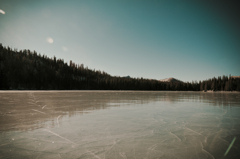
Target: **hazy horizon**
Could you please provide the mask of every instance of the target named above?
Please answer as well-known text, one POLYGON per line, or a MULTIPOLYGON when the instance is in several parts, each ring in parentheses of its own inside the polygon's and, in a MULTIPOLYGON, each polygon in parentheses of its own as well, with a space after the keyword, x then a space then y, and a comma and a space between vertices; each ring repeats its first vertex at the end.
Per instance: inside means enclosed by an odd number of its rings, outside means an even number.
POLYGON ((175 1, 96 1, 31 1, 25 0, 21 1, 7 0, 0 1, 0 42, 4 46, 8 46, 20 50, 25 49, 34 50, 38 53, 44 54, 51 58, 54 56, 67 62, 71 60, 77 64, 83 64, 89 68, 104 71, 113 76, 130 76, 134 78, 163 79, 172 77, 183 81, 204 80, 214 77, 226 75, 240 76, 240 53, 239 55, 240 47, 240 21, 238 17, 240 11, 238 11, 239 6, 237 3, 217 2, 205 2, 197 1, 193 2, 175 1))

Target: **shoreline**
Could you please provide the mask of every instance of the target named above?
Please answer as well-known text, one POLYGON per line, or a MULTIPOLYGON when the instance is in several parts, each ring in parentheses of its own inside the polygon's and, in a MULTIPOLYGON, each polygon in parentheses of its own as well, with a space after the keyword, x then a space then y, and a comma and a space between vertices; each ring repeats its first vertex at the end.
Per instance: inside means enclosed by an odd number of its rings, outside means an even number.
POLYGON ((163 90, 0 90, 0 93, 21 92, 191 92, 208 93, 240 93, 240 91, 214 91, 210 90, 206 91, 179 91, 163 90))

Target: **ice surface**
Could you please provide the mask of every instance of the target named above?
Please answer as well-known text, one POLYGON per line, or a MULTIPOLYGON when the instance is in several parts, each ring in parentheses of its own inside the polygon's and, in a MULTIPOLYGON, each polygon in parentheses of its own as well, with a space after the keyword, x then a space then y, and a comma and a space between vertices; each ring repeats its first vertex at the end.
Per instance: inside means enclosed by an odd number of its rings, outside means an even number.
POLYGON ((103 91, 42 91, 6 92, 2 91, 0 94, 0 158, 86 158, 105 159, 120 158, 127 159, 131 158, 135 159, 148 158, 174 158, 211 159, 223 158, 225 153, 235 136, 236 140, 225 158, 235 159, 240 158, 240 93, 213 93, 191 92, 147 92, 103 91))

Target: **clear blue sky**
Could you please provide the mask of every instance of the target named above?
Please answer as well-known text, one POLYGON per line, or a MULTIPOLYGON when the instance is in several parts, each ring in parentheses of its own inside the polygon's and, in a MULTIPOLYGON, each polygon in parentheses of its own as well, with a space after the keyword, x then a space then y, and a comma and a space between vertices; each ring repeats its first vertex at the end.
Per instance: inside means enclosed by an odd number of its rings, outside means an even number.
POLYGON ((204 1, 175 1, 171 0, 147 1, 120 0, 100 1, 85 0, 85 1, 42 0, 38 1, 32 0, 27 1, 25 0, 0 0, 0 42, 5 46, 9 46, 13 48, 34 50, 49 57, 55 56, 62 59, 66 62, 72 61, 79 64, 83 64, 91 69, 102 70, 114 76, 123 76, 140 77, 154 79, 161 79, 172 77, 185 81, 201 80, 224 75, 240 75, 240 18, 238 17, 240 5, 226 2, 225 3, 204 1))

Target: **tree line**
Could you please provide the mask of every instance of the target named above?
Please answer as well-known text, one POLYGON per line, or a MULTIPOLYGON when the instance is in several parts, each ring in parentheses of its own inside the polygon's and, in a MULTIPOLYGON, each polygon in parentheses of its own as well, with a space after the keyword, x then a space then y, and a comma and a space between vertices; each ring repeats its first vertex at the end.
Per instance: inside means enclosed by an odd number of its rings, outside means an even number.
POLYGON ((220 91, 240 91, 240 78, 234 78, 230 76, 219 76, 218 78, 214 78, 198 82, 163 82, 155 80, 140 78, 129 78, 112 76, 103 71, 88 68, 83 65, 76 64, 70 60, 70 64, 68 64, 62 59, 57 59, 56 57, 50 58, 45 55, 38 54, 36 51, 13 49, 9 47, 3 47, 0 42, 0 89, 3 90, 75 90, 169 90, 176 91, 174 90, 189 91, 205 91, 209 90, 220 91))

